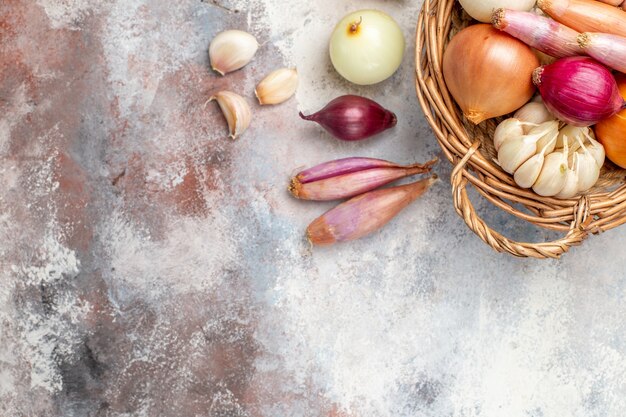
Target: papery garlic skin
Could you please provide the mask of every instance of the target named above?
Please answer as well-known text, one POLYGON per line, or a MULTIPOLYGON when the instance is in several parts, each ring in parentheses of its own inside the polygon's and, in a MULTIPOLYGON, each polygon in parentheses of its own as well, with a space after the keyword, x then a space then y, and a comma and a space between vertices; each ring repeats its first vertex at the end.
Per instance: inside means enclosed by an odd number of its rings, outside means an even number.
POLYGON ((212 68, 217 72, 222 75, 235 71, 242 68, 250 62, 258 49, 259 45, 255 37, 246 32, 238 30, 227 30, 216 35, 209 47, 209 55, 212 68))
POLYGON ((523 125, 524 133, 528 133, 533 128, 532 124, 539 124, 554 120, 556 119, 543 103, 542 101, 534 102, 534 101, 526 104, 515 113, 513 117, 523 122, 530 123, 527 125, 523 125))
POLYGON ((514 179, 517 185, 523 188, 531 188, 538 178, 544 163, 545 157, 543 153, 539 153, 529 159, 525 162, 515 171, 514 175, 514 179))
POLYGON ((539 138, 536 136, 520 136, 522 137, 513 138, 506 141, 502 144, 498 153, 498 162, 505 172, 512 174, 525 162, 536 153, 537 149, 536 143, 539 138))
POLYGON ((229 136, 233 139, 235 139, 242 134, 250 125, 252 117, 250 108, 246 100, 238 94, 228 91, 222 91, 209 98, 208 102, 216 100, 226 119, 229 127, 229 136))
POLYGON ((568 168, 564 187, 562 189, 555 197, 561 199, 566 199, 575 197, 578 193, 579 187, 578 177, 579 165, 578 154, 574 153, 573 162, 572 167, 568 168))
POLYGON ((283 103, 294 95, 298 86, 298 75, 296 69, 282 68, 272 72, 261 81, 257 86, 255 90, 255 94, 258 100, 260 105, 270 105, 283 103))
POLYGON ((501 122, 496 128, 494 135, 494 145, 497 152, 503 143, 509 139, 522 136, 525 134, 524 127, 520 121, 516 118, 510 118, 501 122))
POLYGON ((546 197, 554 196, 560 192, 565 185, 568 170, 567 163, 567 156, 561 152, 554 152, 546 156, 540 175, 532 188, 535 193, 541 196, 546 197))
POLYGON ((530 130, 529 135, 542 134, 542 135, 537 142, 537 149, 542 151, 542 153, 547 154, 551 153, 555 149, 556 145, 556 140, 558 136, 559 132, 559 122, 554 120, 545 122, 538 126, 530 130))

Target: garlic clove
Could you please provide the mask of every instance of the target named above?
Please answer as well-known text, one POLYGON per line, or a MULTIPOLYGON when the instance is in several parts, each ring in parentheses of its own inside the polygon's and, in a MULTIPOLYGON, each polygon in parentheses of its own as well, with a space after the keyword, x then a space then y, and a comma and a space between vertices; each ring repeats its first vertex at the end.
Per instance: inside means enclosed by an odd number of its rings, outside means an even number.
POLYGON ((545 157, 543 153, 538 153, 540 154, 535 155, 522 164, 515 172, 514 179, 517 185, 523 188, 531 188, 538 178, 540 173, 543 166, 545 157))
POLYGON ((578 127, 571 125, 565 125, 559 132, 556 147, 558 150, 564 147, 565 138, 567 138, 568 145, 571 152, 574 152, 578 150, 580 146, 579 142, 577 138, 583 136, 585 130, 589 130, 589 128, 578 127))
POLYGON ((525 134, 529 133, 532 128, 532 124, 536 124, 538 125, 546 122, 555 120, 555 118, 549 111, 542 101, 537 102, 529 102, 517 111, 514 115, 515 118, 523 122, 530 123, 529 125, 524 126, 524 132, 525 134))
POLYGON ((600 168, 596 162, 592 154, 587 151, 587 152, 577 154, 579 160, 578 179, 578 191, 581 192, 587 191, 593 187, 599 179, 600 173, 600 168))
POLYGON ((221 75, 240 69, 250 62, 258 49, 259 45, 255 37, 246 32, 238 30, 228 30, 218 34, 211 42, 209 49, 209 55, 212 68, 221 75))
POLYGON ((513 138, 506 141, 502 144, 498 153, 498 161, 503 170, 510 174, 512 174, 525 162, 536 153, 537 148, 536 143, 539 137, 526 135, 524 136, 513 138))
POLYGON ((559 193, 555 195, 556 198, 567 199, 575 197, 578 193, 579 184, 578 183, 578 154, 574 153, 574 157, 573 158, 574 164, 573 168, 568 168, 566 176, 565 184, 563 188, 559 193))
POLYGON ((509 139, 523 136, 524 134, 523 127, 519 119, 514 118, 510 118, 501 122, 497 127, 494 133, 494 144, 496 151, 500 151, 499 150, 502 144, 509 139))
POLYGON ((554 196, 560 192, 565 185, 568 170, 567 163, 567 158, 562 152, 553 152, 545 157, 545 160, 540 174, 532 188, 534 192, 541 196, 547 197, 554 196))
POLYGON ((218 104, 224 115, 228 123, 230 136, 232 139, 236 139, 240 135, 248 128, 251 122, 251 111, 249 106, 245 99, 238 94, 228 91, 222 91, 209 98, 208 102, 215 100, 218 104))
POLYGON ((548 121, 541 124, 536 127, 532 128, 528 134, 531 135, 541 135, 537 142, 537 149, 542 151, 544 154, 548 154, 554 151, 556 144, 556 138, 558 137, 559 131, 558 127, 559 125, 558 121, 552 120, 553 121, 548 121))
POLYGON ((586 146, 588 151, 589 151, 600 168, 604 165, 606 155, 605 150, 602 144, 595 140, 593 133, 591 129, 587 128, 587 131, 585 132, 585 136, 588 142, 586 146))
POLYGON ((257 86, 255 90, 255 94, 258 100, 261 105, 274 104, 279 104, 284 102, 295 94, 298 84, 298 75, 296 69, 282 68, 272 72, 261 81, 257 86))

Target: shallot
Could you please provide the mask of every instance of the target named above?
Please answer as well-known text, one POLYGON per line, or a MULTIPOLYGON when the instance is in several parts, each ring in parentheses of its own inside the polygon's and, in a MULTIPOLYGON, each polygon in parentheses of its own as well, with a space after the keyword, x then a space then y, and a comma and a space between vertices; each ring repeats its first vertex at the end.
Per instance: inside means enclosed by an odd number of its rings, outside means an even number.
POLYGON ((389 222, 401 211, 430 188, 438 178, 434 174, 431 178, 425 179, 409 184, 372 191, 362 194, 347 201, 330 210, 312 222, 308 227, 306 233, 307 238, 312 244, 321 246, 358 239, 379 229, 389 222))
POLYGON ((622 73, 626 72, 626 38, 621 36, 601 33, 591 33, 587 32, 579 35, 577 38, 578 43, 582 50, 595 59, 605 65, 622 73))
POLYGON ((415 164, 404 166, 398 165, 388 161, 378 159, 353 157, 323 163, 298 174, 291 179, 289 190, 294 197, 301 199, 323 201, 352 197, 377 188, 402 178, 418 174, 428 173, 436 162, 436 158, 424 164, 415 164))
POLYGON ((353 141, 365 139, 375 135, 395 126, 397 122, 396 114, 384 108, 374 101, 366 98, 354 95, 346 95, 337 98, 328 103, 323 109, 313 114, 306 116, 301 112, 299 114, 302 119, 315 122, 319 124, 332 135, 339 139, 347 141, 353 141))
POLYGON ((626 37, 626 14, 622 10, 607 4, 593 0, 537 0, 537 6, 547 14, 557 21, 579 32, 597 32, 608 33, 626 37))
POLYGON ((494 27, 507 33, 519 39, 528 45, 550 56, 557 58, 579 55, 584 55, 583 51, 576 41, 578 32, 551 19, 536 14, 531 12, 522 12, 513 10, 499 9, 494 12, 492 19, 492 23, 494 27))

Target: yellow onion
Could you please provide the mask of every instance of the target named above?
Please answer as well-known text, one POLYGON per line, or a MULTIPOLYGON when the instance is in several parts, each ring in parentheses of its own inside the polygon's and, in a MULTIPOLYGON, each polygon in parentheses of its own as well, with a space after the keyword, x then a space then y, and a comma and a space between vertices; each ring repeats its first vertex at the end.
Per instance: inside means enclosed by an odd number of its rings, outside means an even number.
POLYGON ((507 114, 519 108, 531 99, 535 89, 532 83, 532 72, 540 64, 532 49, 520 41, 486 24, 477 24, 462 30, 450 42, 444 54, 443 63, 443 73, 448 89, 462 110, 466 118, 473 123, 477 124, 487 119, 507 114))
MULTIPOLYGON (((604 146, 607 158, 622 168, 626 168, 626 109, 613 116, 598 123, 595 127, 595 133, 598 140, 604 146)), ((620 92, 623 98, 626 99, 626 75, 618 74, 616 78, 620 92)))

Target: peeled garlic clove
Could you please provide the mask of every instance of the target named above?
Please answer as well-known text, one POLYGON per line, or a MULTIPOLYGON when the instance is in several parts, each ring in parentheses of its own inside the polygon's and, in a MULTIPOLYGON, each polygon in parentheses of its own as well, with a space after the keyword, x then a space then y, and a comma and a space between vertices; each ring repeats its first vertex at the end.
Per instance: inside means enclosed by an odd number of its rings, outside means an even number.
MULTIPOLYGON (((514 115, 515 118, 523 122, 534 124, 541 124, 550 121, 555 120, 555 118, 549 111, 542 101, 537 102, 532 102, 528 103, 518 110, 514 115)), ((532 125, 524 125, 524 133, 529 133, 532 128, 532 125)))
POLYGON ((541 135, 537 143, 537 149, 542 151, 545 154, 549 154, 555 149, 556 145, 556 139, 559 133, 558 125, 559 125, 558 121, 552 120, 543 123, 531 129, 528 134, 531 135, 541 135))
POLYGON ((531 188, 538 178, 544 163, 545 158, 543 153, 539 153, 529 159, 525 162, 516 170, 514 175, 514 179, 517 185, 523 188, 531 188))
POLYGON ((575 197, 578 193, 579 184, 578 183, 578 154, 574 153, 574 159, 573 157, 574 164, 574 168, 568 168, 566 176, 565 184, 563 188, 555 197, 562 199, 566 199, 575 197))
POLYGON ((536 143, 538 138, 535 136, 520 136, 522 137, 513 138, 506 141, 502 144, 498 153, 498 162, 506 173, 512 174, 525 162, 536 153, 537 149, 536 143))
POLYGON ((499 150, 502 144, 509 139, 523 136, 524 134, 523 127, 519 119, 514 118, 510 118, 501 122, 497 127, 494 133, 494 144, 496 151, 500 151, 499 150))
POLYGON ((283 68, 274 71, 262 80, 257 86, 255 90, 255 94, 258 100, 261 105, 274 104, 279 104, 287 100, 295 94, 298 84, 298 75, 296 69, 283 68))
POLYGON ((249 63, 254 56, 259 46, 255 37, 246 32, 238 30, 228 30, 218 34, 211 42, 209 49, 209 54, 211 65, 214 70, 222 75, 240 69, 249 63))
POLYGON ((568 170, 567 163, 567 158, 562 152, 553 152, 545 157, 545 160, 540 174, 532 188, 534 192, 541 196, 547 197, 554 196, 560 192, 565 185, 568 170))
POLYGON ((209 98, 209 102, 215 100, 217 101, 228 123, 230 136, 232 139, 236 139, 240 135, 249 127, 251 120, 251 111, 249 106, 245 99, 238 94, 228 91, 222 91, 209 98))

